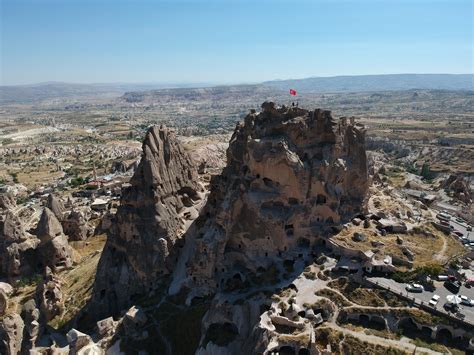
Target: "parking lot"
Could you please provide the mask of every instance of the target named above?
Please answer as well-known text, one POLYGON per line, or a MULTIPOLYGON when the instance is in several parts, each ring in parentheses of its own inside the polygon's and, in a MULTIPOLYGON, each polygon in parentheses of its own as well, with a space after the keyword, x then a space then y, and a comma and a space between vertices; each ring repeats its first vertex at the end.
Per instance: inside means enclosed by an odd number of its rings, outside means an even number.
MULTIPOLYGON (((435 294, 440 296, 438 304, 434 307, 439 311, 447 312, 443 307, 446 302, 446 296, 453 294, 443 286, 443 282, 437 281, 434 282, 436 288, 434 292, 428 291, 424 291, 420 293, 407 292, 405 288, 407 284, 397 282, 391 279, 379 277, 371 277, 373 278, 368 278, 368 280, 390 290, 413 299, 414 298, 418 304, 422 302, 427 305, 430 300, 435 294)), ((460 305, 459 312, 464 315, 464 321, 474 325, 474 307, 464 305, 460 305)), ((458 295, 464 295, 474 300, 474 287, 468 288, 462 285, 458 295)))

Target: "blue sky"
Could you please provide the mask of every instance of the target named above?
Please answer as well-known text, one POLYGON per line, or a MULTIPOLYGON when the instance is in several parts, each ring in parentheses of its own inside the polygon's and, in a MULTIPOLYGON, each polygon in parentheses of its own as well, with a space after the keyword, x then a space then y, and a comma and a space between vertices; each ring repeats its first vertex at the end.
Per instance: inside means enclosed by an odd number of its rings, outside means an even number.
POLYGON ((169 83, 202 82, 222 83, 255 82, 266 80, 321 76, 396 73, 473 73, 473 6, 471 0, 306 0, 271 1, 247 0, 187 0, 153 1, 137 0, 1 0, 1 84, 20 84, 50 81, 81 82, 161 82, 169 83))

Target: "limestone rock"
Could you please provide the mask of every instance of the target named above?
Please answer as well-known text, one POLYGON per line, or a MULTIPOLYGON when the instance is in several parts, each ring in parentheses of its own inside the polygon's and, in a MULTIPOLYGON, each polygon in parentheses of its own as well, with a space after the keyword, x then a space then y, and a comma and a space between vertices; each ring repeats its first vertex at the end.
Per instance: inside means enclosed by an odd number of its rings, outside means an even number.
POLYGON ((185 210, 183 199, 188 204, 196 203, 200 199, 197 169, 191 159, 177 139, 174 132, 162 126, 149 128, 143 144, 143 156, 128 186, 122 190, 121 202, 114 219, 114 223, 109 230, 107 242, 99 263, 93 294, 93 304, 101 304, 96 313, 100 317, 101 313, 105 315, 113 314, 130 305, 130 299, 132 295, 146 294, 158 284, 161 275, 170 273, 173 269, 180 244, 179 242, 184 226, 184 218, 180 218, 180 213, 185 210))
POLYGON ((4 317, 0 324, 0 339, 2 343, 0 345, 0 353, 7 355, 16 355, 20 353, 23 335, 24 323, 20 315, 16 313, 12 313, 4 317))

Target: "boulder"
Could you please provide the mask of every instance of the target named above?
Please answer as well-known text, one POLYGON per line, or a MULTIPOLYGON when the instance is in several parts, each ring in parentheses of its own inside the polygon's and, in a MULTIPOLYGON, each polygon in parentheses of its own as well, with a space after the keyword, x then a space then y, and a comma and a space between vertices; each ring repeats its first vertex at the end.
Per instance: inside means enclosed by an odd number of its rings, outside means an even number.
POLYGON ((67 340, 69 344, 69 355, 100 355, 105 354, 104 350, 94 343, 89 335, 83 333, 73 328, 67 334, 67 340))
POLYGON ((356 241, 360 242, 368 240, 367 239, 367 235, 363 233, 355 232, 353 234, 353 240, 356 241))

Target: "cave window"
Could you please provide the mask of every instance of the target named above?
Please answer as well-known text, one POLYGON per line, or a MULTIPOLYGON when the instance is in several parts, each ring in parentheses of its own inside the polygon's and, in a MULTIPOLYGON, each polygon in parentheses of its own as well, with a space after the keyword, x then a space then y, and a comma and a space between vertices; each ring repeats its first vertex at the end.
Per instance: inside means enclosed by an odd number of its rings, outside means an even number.
POLYGON ((106 290, 104 289, 100 291, 100 298, 101 300, 104 299, 106 290))
POLYGON ((294 228, 293 224, 289 224, 285 225, 285 230, 293 229, 294 228))
POLYGON ((259 179, 260 179, 260 174, 256 174, 256 178, 259 179))
POLYGON ((268 257, 268 252, 265 252, 265 257, 268 257))
POLYGON ((318 194, 317 196, 317 200, 316 202, 318 205, 325 204, 327 200, 326 196, 322 195, 323 194, 318 194))
POLYGON ((298 205, 299 203, 298 199, 294 198, 289 198, 288 201, 289 204, 292 205, 298 205))
POLYGON ((331 224, 335 223, 334 222, 333 218, 332 217, 328 217, 326 220, 326 223, 331 224))
POLYGON ((239 243, 238 248, 241 249, 242 247, 241 243, 240 245, 239 243))

